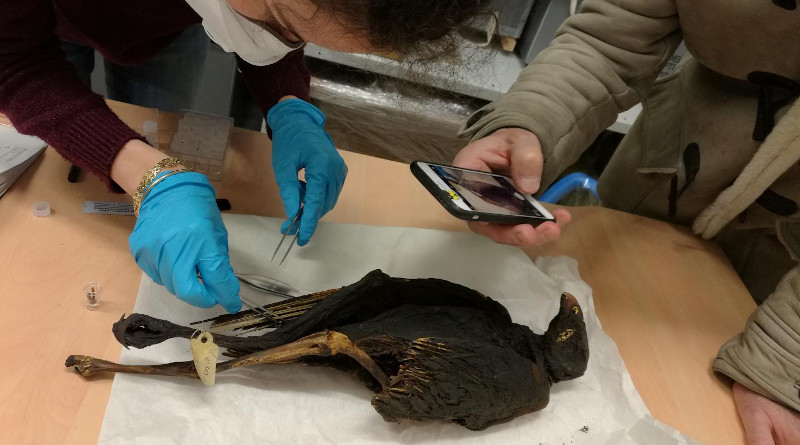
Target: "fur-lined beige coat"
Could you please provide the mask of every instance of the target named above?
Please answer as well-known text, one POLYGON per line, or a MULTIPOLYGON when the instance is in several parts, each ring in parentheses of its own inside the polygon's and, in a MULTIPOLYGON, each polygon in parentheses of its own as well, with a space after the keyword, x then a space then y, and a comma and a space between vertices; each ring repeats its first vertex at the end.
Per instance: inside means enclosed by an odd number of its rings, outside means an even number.
MULTIPOLYGON (((620 145, 599 180, 598 190, 606 206, 692 226, 695 232, 707 238, 716 237, 754 296, 760 301, 770 293, 782 276, 797 266, 800 255, 800 81, 800 8, 797 0, 754 0, 737 3, 723 0, 585 0, 579 13, 567 20, 550 46, 525 69, 507 95, 477 112, 467 123, 462 133, 477 139, 505 126, 530 129, 540 139, 545 160, 541 190, 545 190, 622 111, 641 101, 644 110, 620 145), (690 53, 672 73, 656 79, 682 40, 690 53)), ((800 331, 800 288, 800 271, 787 274, 776 292, 756 312, 744 332, 723 347, 714 368, 765 395, 800 411, 800 331)))

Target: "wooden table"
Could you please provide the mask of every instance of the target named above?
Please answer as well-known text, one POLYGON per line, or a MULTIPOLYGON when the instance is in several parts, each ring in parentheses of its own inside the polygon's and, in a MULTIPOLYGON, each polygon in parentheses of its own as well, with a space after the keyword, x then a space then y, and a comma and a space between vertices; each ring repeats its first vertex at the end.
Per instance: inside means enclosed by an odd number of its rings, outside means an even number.
MULTIPOLYGON (((84 354, 115 360, 121 349, 109 331, 113 321, 132 310, 141 273, 128 252, 127 238, 134 224, 134 217, 82 214, 83 200, 124 201, 128 198, 108 194, 96 179, 88 177, 73 185, 66 181, 69 164, 49 147, 0 201, 0 294, 3 304, 0 314, 0 352, 3 376, 0 382, 0 444, 94 443, 97 439, 113 378, 100 377, 87 381, 62 365, 70 353, 84 354), (84 306, 83 285, 91 280, 102 283, 101 309, 89 312, 84 306), (48 200, 54 213, 40 219, 30 213, 33 201, 48 200)), ((564 254, 578 259, 581 276, 592 286, 597 312, 606 332, 615 340, 639 392, 655 417, 706 444, 743 444, 743 433, 728 387, 712 376, 711 363, 720 345, 740 330, 756 306, 716 244, 698 239, 686 229, 649 219, 601 208, 579 208, 559 241, 547 246, 527 250, 529 256, 564 254)), ((457 230, 466 230, 463 224, 446 213, 412 176, 407 165, 344 152, 350 173, 336 209, 325 218, 330 221, 457 230)), ((270 146, 266 135, 236 128, 233 133, 226 161, 224 181, 215 184, 219 197, 230 200, 234 212, 282 217, 282 210, 268 159, 270 146)), ((176 122, 176 116, 113 102, 112 107, 134 128, 140 129, 144 119, 159 119, 161 147, 166 147, 176 122)))

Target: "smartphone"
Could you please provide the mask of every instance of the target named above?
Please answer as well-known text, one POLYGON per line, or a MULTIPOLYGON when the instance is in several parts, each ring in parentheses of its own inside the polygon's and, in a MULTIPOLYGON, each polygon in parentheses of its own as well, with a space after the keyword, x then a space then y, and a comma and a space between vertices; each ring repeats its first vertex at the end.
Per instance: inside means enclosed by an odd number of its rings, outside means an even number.
POLYGON ((509 177, 492 173, 418 161, 413 161, 411 165, 411 171, 430 193, 452 214, 460 219, 503 224, 531 224, 535 226, 547 221, 555 221, 554 217, 538 202, 530 195, 518 191, 509 177))

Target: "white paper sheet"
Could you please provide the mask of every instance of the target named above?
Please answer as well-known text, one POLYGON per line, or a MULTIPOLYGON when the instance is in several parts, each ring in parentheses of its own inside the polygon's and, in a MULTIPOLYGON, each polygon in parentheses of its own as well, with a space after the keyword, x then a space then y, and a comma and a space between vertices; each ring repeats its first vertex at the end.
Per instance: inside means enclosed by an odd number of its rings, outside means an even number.
MULTIPOLYGON (((118 374, 115 378, 100 437, 102 444, 242 443, 319 444, 418 443, 455 444, 641 444, 660 445, 696 443, 653 419, 635 390, 613 341, 602 331, 595 314, 590 288, 580 279, 574 259, 563 257, 540 258, 535 265, 520 251, 471 234, 429 230, 322 223, 310 245, 295 248, 281 268, 269 261, 278 239, 280 220, 242 215, 224 215, 230 238, 231 261, 238 272, 263 274, 291 283, 307 292, 349 285, 377 267, 392 276, 441 278, 469 286, 503 303, 517 323, 527 324, 541 334, 557 310, 560 292, 568 291, 577 297, 585 313, 591 351, 588 369, 583 377, 552 386, 550 403, 545 409, 475 433, 453 423, 404 421, 398 424, 384 422, 370 404, 372 393, 351 376, 331 369, 298 365, 277 365, 243 368, 218 374, 213 388, 189 379, 118 374)), ((185 305, 143 275, 135 310, 183 324, 215 315, 223 310, 202 310, 185 305)), ((154 364, 191 359, 188 340, 176 339, 141 350, 123 350, 121 361, 128 364, 154 364)), ((271 300, 242 285, 243 295, 264 302, 271 300)))
POLYGON ((20 134, 13 127, 0 124, 0 175, 10 171, 33 158, 47 146, 41 139, 31 136, 20 134))
POLYGON ((4 124, 0 124, 0 198, 9 189, 17 179, 35 160, 38 155, 46 148, 47 144, 39 138, 18 133, 15 128, 4 124))

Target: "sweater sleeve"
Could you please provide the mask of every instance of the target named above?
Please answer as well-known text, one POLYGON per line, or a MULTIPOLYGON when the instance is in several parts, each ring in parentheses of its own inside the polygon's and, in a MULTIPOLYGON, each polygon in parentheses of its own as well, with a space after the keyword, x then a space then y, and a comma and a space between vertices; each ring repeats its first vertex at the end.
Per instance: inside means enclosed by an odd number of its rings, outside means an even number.
POLYGON ((539 138, 545 159, 541 190, 545 190, 565 168, 572 164, 600 133, 613 123, 619 113, 640 102, 681 41, 675 0, 584 0, 579 13, 566 20, 548 48, 523 70, 506 95, 481 109, 468 120, 460 133, 476 140, 504 127, 517 127, 529 130, 539 138))
POLYGON ((796 268, 784 277, 774 292, 754 313, 747 322, 744 332, 736 336, 721 347, 713 366, 715 371, 727 376, 752 390, 800 412, 800 269, 796 268))
POLYGON ((304 50, 300 48, 289 53, 282 59, 274 64, 263 66, 256 66, 249 64, 237 56, 237 64, 247 87, 258 103, 262 113, 266 116, 269 110, 284 96, 293 95, 306 101, 310 101, 310 74, 304 60, 304 50))
POLYGON ((116 154, 128 140, 143 138, 118 118, 108 107, 102 97, 93 93, 80 82, 72 65, 66 60, 54 31, 55 19, 52 2, 48 0, 27 0, 23 2, 11 0, 0 0, 0 62, 0 112, 5 113, 19 132, 40 137, 69 161, 95 174, 112 190, 116 186, 110 178, 110 169, 116 154))

